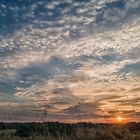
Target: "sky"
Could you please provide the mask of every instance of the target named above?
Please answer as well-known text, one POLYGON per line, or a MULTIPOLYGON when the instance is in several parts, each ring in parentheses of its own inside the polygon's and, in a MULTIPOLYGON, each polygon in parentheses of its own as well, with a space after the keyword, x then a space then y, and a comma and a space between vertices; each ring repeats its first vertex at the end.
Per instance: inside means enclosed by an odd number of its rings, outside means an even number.
POLYGON ((60 121, 89 121, 98 122, 113 121, 117 116, 121 116, 129 121, 140 121, 140 0, 11 0, 0 0, 0 121, 51 121, 55 120, 60 121))

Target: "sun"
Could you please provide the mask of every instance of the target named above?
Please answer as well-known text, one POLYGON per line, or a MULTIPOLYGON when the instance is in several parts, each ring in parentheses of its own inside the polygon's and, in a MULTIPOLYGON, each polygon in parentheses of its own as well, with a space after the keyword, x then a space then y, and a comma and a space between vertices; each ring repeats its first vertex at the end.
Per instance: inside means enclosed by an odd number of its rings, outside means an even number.
POLYGON ((118 115, 117 120, 119 123, 123 122, 123 119, 120 115, 119 117, 118 115))

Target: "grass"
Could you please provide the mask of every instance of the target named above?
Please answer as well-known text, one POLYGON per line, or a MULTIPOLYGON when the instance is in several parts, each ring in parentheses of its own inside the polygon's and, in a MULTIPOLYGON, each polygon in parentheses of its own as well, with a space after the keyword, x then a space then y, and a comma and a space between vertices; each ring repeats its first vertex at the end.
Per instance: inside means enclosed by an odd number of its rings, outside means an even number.
POLYGON ((5 129, 0 130, 0 140, 140 140, 140 123, 136 124, 126 124, 121 125, 111 124, 89 124, 85 123, 79 124, 71 124, 55 123, 43 124, 35 123, 31 124, 29 123, 27 124, 21 124, 11 125, 13 126, 9 128, 11 128, 16 126, 16 129, 7 129, 5 126, 5 129))

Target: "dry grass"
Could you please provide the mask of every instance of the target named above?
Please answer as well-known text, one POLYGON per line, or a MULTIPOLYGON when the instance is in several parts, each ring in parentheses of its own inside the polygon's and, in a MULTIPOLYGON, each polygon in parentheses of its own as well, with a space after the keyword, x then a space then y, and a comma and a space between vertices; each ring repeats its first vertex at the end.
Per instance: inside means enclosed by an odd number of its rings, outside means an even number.
MULTIPOLYGON (((71 133, 69 134, 64 131, 61 134, 58 128, 58 131, 54 133, 49 132, 49 133, 44 133, 44 135, 35 135, 33 132, 31 136, 27 137, 21 137, 16 135, 16 131, 14 130, 4 130, 0 131, 0 140, 140 140, 140 130, 132 131, 123 126, 116 125, 104 126, 100 126, 100 125, 94 128, 86 126, 78 126, 73 129, 71 129, 71 133), (54 134, 56 135, 53 135, 54 134)), ((46 130, 48 131, 48 127, 46 130)), ((45 132, 45 130, 43 131, 45 132)), ((61 128, 61 125, 60 126, 61 128)))

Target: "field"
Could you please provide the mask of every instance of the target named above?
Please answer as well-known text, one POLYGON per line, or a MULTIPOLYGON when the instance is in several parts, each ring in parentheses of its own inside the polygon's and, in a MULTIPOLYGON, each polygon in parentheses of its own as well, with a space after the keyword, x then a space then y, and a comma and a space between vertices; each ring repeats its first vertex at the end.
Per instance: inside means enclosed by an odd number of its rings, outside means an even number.
POLYGON ((84 123, 70 124, 54 122, 50 122, 52 123, 0 123, 0 140, 140 140, 140 123, 117 124, 100 124, 84 123))

